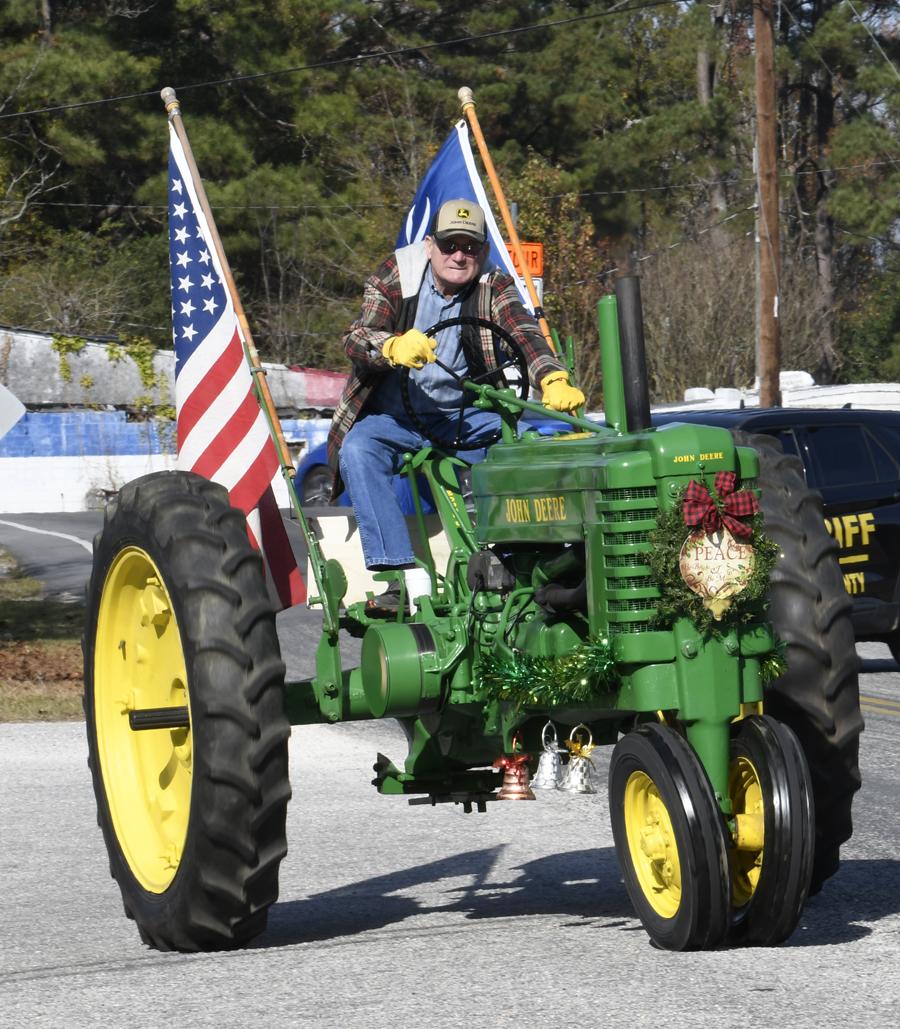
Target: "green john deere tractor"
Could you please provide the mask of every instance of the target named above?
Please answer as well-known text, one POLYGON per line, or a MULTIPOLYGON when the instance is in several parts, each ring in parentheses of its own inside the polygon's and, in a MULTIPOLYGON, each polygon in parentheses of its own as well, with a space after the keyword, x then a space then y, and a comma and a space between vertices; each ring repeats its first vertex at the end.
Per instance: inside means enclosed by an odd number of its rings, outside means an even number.
MULTIPOLYGON (((524 776, 525 749, 538 754, 547 720, 571 731, 572 763, 587 756, 586 739, 612 746, 608 785, 613 837, 629 895, 648 933, 662 947, 675 950, 713 948, 725 938, 772 946, 792 935, 810 891, 836 870, 840 843, 849 836, 860 722, 855 656, 842 581, 817 501, 792 463, 759 440, 735 439, 724 429, 682 424, 651 430, 637 278, 623 278, 599 306, 607 427, 562 414, 571 432, 517 432, 520 411, 540 408, 501 382, 464 382, 477 405, 501 416, 497 442, 471 472, 475 516, 464 503, 452 438, 405 458, 422 528, 431 587, 397 620, 369 619, 358 602, 342 607, 348 580, 339 562, 327 559, 298 508, 310 550, 310 601, 324 611, 314 679, 286 684, 262 562, 224 488, 190 473, 160 473, 131 482, 111 504, 95 546, 85 634, 85 706, 94 786, 112 871, 145 942, 165 950, 232 948, 262 931, 277 894, 290 792, 287 745, 292 725, 390 717, 399 720, 410 744, 402 769, 378 755, 374 784, 380 792, 422 803, 455 802, 484 811, 504 779, 498 763, 524 776), (451 553, 445 569, 433 565, 415 483, 422 474, 430 484, 451 553), (340 628, 362 638, 361 665, 345 669, 341 656, 340 628)), ((523 365, 513 340, 488 322, 511 365, 523 365)))

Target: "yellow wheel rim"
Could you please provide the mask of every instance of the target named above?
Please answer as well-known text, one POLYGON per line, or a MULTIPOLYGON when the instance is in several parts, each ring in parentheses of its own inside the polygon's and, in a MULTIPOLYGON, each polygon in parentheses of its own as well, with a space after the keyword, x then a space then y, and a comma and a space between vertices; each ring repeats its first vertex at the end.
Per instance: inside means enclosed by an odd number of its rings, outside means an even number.
POLYGON ((644 894, 653 909, 664 918, 672 918, 679 909, 682 892, 681 869, 674 829, 667 809, 654 782, 644 772, 633 772, 625 786, 624 801, 625 826, 632 865, 644 894))
POLYGON ((735 831, 732 842, 733 892, 734 904, 738 907, 745 905, 751 899, 757 888, 762 868, 764 845, 764 805, 763 794, 756 769, 748 758, 740 756, 731 761, 729 769, 729 792, 735 824, 735 831))
POLYGON ((112 824, 127 863, 140 884, 151 893, 162 893, 171 884, 183 852, 188 826, 192 780, 192 740, 189 728, 132 731, 129 722, 129 710, 190 706, 185 662, 180 634, 170 600, 156 565, 145 551, 131 546, 119 552, 106 577, 99 609, 94 655, 94 701, 97 747, 112 824))

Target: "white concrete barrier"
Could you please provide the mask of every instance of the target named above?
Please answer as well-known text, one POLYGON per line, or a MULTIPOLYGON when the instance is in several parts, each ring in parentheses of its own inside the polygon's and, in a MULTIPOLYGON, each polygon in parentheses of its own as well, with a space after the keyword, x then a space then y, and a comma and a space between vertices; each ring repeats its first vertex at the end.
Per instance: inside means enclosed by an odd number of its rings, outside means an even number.
MULTIPOLYGON (((318 539, 325 559, 337 559, 342 566, 348 579, 348 588, 344 601, 345 605, 366 599, 366 590, 380 595, 387 588, 384 582, 376 582, 365 566, 356 520, 350 508, 336 508, 334 515, 330 512, 310 517, 310 524, 318 539)), ((450 549, 437 514, 425 515, 426 527, 437 572, 442 575, 445 571, 450 557, 450 549)), ((425 555, 420 536, 416 516, 405 516, 415 556, 423 561, 425 555)), ((315 584, 311 568, 307 566, 307 581, 310 595, 314 594, 315 584)))
POLYGON ((74 512, 101 508, 109 494, 117 490, 127 482, 147 473, 175 468, 175 456, 164 454, 110 456, 88 455, 77 457, 0 457, 0 512, 7 514, 17 513, 74 512))

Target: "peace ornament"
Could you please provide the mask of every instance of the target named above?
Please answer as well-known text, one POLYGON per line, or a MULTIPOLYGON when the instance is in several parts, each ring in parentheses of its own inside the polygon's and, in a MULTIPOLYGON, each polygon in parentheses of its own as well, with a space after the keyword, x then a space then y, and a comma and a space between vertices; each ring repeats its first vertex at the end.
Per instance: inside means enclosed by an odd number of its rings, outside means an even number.
POLYGON ((680 571, 688 588, 703 599, 704 605, 718 622, 731 605, 732 598, 744 590, 751 580, 756 562, 755 552, 750 543, 752 528, 742 520, 757 513, 759 506, 756 496, 750 491, 734 492, 736 476, 733 472, 718 472, 715 476, 714 488, 717 496, 715 500, 707 487, 692 480, 685 491, 683 509, 685 525, 698 527, 683 544, 680 556, 680 571))
POLYGON ((689 589, 703 598, 704 606, 710 610, 717 621, 721 621, 723 613, 731 606, 732 598, 746 588, 753 574, 756 561, 754 549, 749 543, 737 541, 727 529, 723 528, 717 532, 710 534, 702 529, 696 531, 684 542, 680 557, 680 571, 689 589))

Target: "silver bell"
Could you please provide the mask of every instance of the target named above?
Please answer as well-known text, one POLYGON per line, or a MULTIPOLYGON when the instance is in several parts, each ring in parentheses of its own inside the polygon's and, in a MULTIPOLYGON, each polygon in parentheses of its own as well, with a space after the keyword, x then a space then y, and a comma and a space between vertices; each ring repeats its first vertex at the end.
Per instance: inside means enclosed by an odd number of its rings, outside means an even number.
POLYGON ((576 794, 593 794, 597 792, 591 780, 591 771, 594 767, 590 755, 594 747, 592 740, 592 735, 588 727, 582 724, 576 727, 572 734, 572 738, 564 741, 571 754, 570 760, 566 768, 564 777, 558 788, 561 791, 576 794), (587 743, 583 742, 584 736, 579 732, 582 728, 587 735, 587 743))
POLYGON ((564 773, 559 755, 566 751, 559 749, 556 731, 552 722, 548 721, 543 730, 542 736, 543 744, 543 751, 540 756, 538 766, 534 778, 531 783, 532 789, 557 789, 564 773), (548 729, 553 736, 548 741, 548 729))

